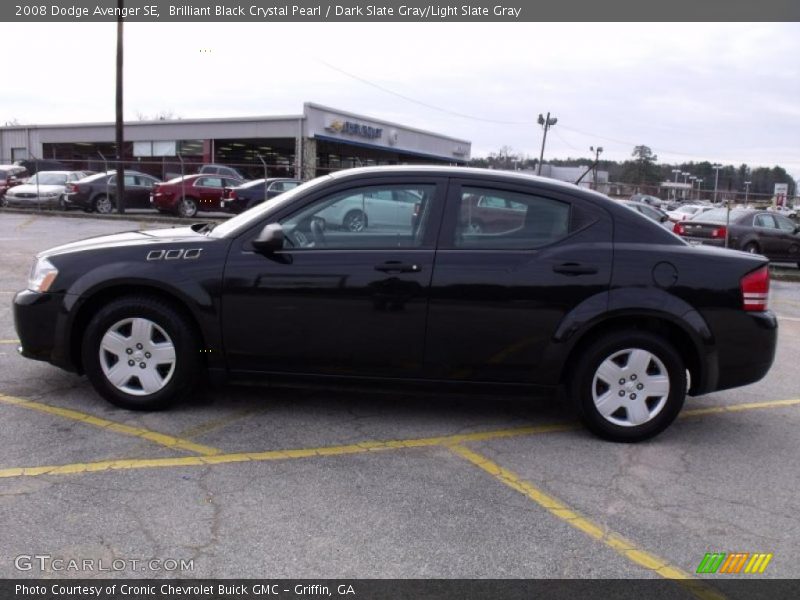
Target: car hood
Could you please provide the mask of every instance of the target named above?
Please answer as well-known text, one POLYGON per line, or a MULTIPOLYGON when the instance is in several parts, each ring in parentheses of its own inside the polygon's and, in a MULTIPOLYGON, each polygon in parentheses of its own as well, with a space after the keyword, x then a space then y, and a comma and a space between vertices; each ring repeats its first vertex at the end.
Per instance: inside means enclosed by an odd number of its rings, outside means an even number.
POLYGON ((30 193, 37 194, 37 189, 40 194, 44 194, 54 192, 63 192, 66 186, 62 185, 40 185, 38 186, 30 184, 20 184, 9 189, 8 194, 13 196, 22 193, 30 193))
POLYGON ((37 257, 48 257, 63 254, 123 247, 142 246, 161 244, 184 243, 194 241, 204 241, 217 240, 198 232, 203 224, 196 224, 191 226, 138 231, 132 231, 90 238, 54 247, 39 253, 37 257))

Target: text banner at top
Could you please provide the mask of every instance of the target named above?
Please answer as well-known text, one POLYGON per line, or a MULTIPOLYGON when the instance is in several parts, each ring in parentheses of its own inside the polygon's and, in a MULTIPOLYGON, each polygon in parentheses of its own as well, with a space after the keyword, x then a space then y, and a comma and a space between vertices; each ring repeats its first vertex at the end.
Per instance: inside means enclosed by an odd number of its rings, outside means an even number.
POLYGON ((491 22, 753 22, 800 21, 800 0, 671 0, 667 2, 644 2, 636 0, 483 0, 430 3, 411 0, 368 3, 343 0, 296 2, 252 0, 239 2, 230 0, 202 1, 125 0, 121 10, 116 0, 60 0, 44 2, 5 0, 0 3, 0 22, 110 22, 122 17, 125 21, 142 22, 325 22, 491 22))

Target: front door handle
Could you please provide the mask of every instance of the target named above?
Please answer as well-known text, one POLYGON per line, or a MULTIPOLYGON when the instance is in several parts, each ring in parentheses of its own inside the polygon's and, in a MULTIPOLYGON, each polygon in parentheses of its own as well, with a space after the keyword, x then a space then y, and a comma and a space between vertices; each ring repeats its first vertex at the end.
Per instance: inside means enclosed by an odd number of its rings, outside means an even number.
POLYGON ((398 261, 387 261, 387 262, 374 266, 375 270, 387 273, 415 273, 421 271, 421 267, 415 263, 405 263, 398 261))
POLYGON ((598 271, 598 266, 590 265, 579 263, 569 262, 553 266, 553 271, 557 273, 569 275, 581 275, 596 274, 598 271))

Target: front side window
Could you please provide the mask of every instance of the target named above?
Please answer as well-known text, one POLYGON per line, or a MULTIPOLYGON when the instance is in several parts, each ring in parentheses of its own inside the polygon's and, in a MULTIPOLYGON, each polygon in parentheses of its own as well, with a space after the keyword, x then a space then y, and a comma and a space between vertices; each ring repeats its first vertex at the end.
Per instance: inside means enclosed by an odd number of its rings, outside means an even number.
POLYGON ((323 198, 280 222, 284 230, 288 247, 301 248, 350 248, 355 249, 412 248, 421 246, 435 190, 435 184, 402 184, 358 187, 332 194, 323 198))
POLYGON ((547 245, 567 235, 569 228, 570 204, 530 194, 508 191, 492 190, 474 187, 463 187, 459 202, 455 241, 455 248, 495 249, 529 249, 547 245))
POLYGON ((781 230, 786 232, 793 233, 797 227, 797 226, 794 222, 787 218, 779 215, 773 216, 776 221, 778 226, 781 230))

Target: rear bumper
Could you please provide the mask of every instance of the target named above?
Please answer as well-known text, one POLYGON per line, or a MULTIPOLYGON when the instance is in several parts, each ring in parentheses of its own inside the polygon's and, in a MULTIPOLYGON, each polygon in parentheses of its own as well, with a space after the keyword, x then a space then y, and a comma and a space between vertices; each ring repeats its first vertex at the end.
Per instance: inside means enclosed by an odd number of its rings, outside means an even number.
POLYGON ((681 236, 684 240, 692 244, 699 244, 712 246, 719 247, 725 247, 725 242, 724 238, 704 238, 688 236, 681 236))
POLYGON ((66 328, 66 313, 63 307, 63 294, 39 293, 27 290, 16 293, 13 304, 15 326, 20 342, 19 351, 21 355, 27 358, 49 362, 68 370, 75 370, 69 359, 69 345, 64 335, 66 328))
POLYGON ((762 312, 725 311, 729 314, 707 317, 716 337, 717 382, 709 381, 709 389, 700 390, 696 393, 705 393, 742 386, 757 382, 765 376, 773 364, 777 344, 778 324, 776 316, 770 310, 762 312))

